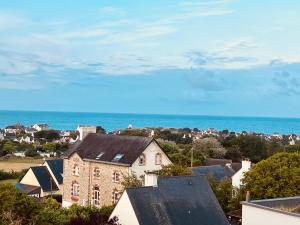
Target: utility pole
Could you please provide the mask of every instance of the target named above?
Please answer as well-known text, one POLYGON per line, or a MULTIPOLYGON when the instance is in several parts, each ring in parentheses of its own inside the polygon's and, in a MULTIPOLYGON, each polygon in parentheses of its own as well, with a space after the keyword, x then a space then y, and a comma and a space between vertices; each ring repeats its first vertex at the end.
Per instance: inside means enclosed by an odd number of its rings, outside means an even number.
POLYGON ((193 166, 193 159, 194 155, 193 157, 194 150, 194 147, 192 145, 191 152, 191 169, 193 166))

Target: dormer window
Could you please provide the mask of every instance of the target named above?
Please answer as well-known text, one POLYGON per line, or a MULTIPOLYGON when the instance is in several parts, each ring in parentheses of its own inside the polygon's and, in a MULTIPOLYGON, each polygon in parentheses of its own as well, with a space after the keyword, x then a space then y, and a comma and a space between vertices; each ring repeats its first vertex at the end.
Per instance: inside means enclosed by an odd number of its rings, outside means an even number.
POLYGON ((101 152, 96 158, 96 160, 99 160, 104 154, 104 152, 101 152))
POLYGON ((162 157, 161 153, 157 153, 155 156, 155 164, 157 165, 161 165, 162 163, 162 157))
POLYGON ((125 154, 116 154, 112 161, 116 161, 116 162, 120 160, 121 160, 124 155, 125 154))
POLYGON ((79 176, 79 166, 75 164, 73 168, 73 175, 75 176, 79 176))
POLYGON ((143 154, 141 154, 139 158, 139 165, 142 166, 146 164, 146 156, 143 154))

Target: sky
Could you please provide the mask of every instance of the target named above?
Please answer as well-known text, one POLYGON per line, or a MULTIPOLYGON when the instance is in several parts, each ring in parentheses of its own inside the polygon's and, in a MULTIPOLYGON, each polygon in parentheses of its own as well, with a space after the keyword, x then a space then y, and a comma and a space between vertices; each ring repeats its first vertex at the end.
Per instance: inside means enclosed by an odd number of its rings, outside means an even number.
POLYGON ((300 1, 288 0, 153 0, 134 1, 130 0, 53 0, 49 1, 31 0, 0 0, 0 110, 24 110, 133 113, 252 116, 300 117, 300 1))

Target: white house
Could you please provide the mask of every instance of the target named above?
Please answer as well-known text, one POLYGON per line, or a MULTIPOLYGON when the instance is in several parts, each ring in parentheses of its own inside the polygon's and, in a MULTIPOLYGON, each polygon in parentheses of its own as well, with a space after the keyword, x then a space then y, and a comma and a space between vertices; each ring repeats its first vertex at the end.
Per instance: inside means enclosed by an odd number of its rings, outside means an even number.
POLYGON ((81 141, 90 133, 96 133, 96 126, 83 125, 79 125, 77 128, 77 130, 79 133, 79 140, 81 141))
POLYGON ((248 201, 242 202, 242 224, 245 225, 300 225, 300 196, 297 197, 285 198, 281 198, 262 200, 248 201))
POLYGON ((179 176, 177 177, 159 177, 156 185, 147 187, 133 188, 126 188, 111 215, 110 219, 117 217, 120 224, 125 225, 187 225, 194 224, 217 225, 230 225, 216 198, 205 176, 179 176))
POLYGON ((43 165, 39 166, 30 167, 30 168, 24 176, 19 183, 16 184, 16 187, 27 194, 31 196, 38 197, 43 197, 52 194, 62 194, 63 174, 63 159, 58 159, 56 160, 47 160, 43 165))
POLYGON ((251 167, 251 161, 247 159, 246 159, 242 161, 242 166, 240 170, 239 170, 231 177, 232 181, 232 185, 237 188, 239 189, 241 187, 242 183, 242 179, 244 178, 244 174, 249 171, 250 171, 251 167))
POLYGON ((36 130, 36 131, 40 131, 49 130, 49 126, 46 124, 35 124, 31 126, 33 127, 32 128, 36 130))

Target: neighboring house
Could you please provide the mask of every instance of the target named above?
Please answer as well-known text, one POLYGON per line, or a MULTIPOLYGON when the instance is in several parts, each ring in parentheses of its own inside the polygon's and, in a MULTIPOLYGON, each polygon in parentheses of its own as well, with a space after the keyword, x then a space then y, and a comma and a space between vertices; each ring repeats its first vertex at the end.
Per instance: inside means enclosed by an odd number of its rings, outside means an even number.
POLYGON ((154 225, 158 224, 167 225, 194 225, 198 224, 209 225, 230 225, 216 198, 205 176, 181 176, 179 177, 159 177, 157 185, 152 187, 126 188, 121 197, 118 203, 114 209, 110 217, 111 218, 117 217, 119 221, 118 222, 123 225, 154 225))
POLYGON ((242 179, 244 178, 244 174, 249 171, 250 171, 251 167, 251 161, 248 159, 246 159, 242 161, 242 167, 231 177, 232 179, 232 184, 234 187, 239 189, 243 184, 242 183, 242 179))
POLYGON ((0 141, 4 140, 4 133, 1 129, 0 132, 0 141))
POLYGON ((242 179, 244 178, 244 174, 250 170, 251 168, 251 161, 247 159, 243 160, 242 163, 234 163, 233 164, 231 160, 223 159, 207 159, 204 164, 206 166, 193 167, 191 172, 195 175, 206 175, 211 174, 214 178, 218 182, 225 178, 230 178, 232 181, 232 185, 236 188, 240 188, 242 184, 242 179))
POLYGON ((21 143, 34 143, 34 138, 29 136, 24 137, 22 136, 19 141, 21 143))
POLYGON ((145 137, 122 136, 99 134, 95 134, 89 133, 83 140, 75 144, 66 154, 64 160, 64 177, 63 200, 63 207, 68 207, 73 204, 86 205, 92 205, 99 207, 115 204, 118 200, 124 188, 121 183, 123 176, 134 175, 143 178, 145 173, 158 171, 164 166, 172 163, 157 143, 153 138, 145 137))
POLYGON ((35 124, 31 126, 33 127, 32 128, 36 130, 36 131, 40 131, 49 130, 49 126, 46 124, 35 124))
POLYGON ((230 178, 229 179, 234 175, 235 171, 233 171, 230 167, 218 165, 213 165, 211 166, 205 166, 193 167, 192 170, 192 174, 195 175, 207 175, 211 174, 216 181, 219 182, 226 177, 226 178, 230 178))
POLYGON ((13 155, 19 157, 25 157, 25 151, 21 152, 14 152, 13 155))
POLYGON ((262 200, 248 201, 242 202, 242 224, 245 225, 288 225, 300 225, 300 196, 296 197, 271 199, 262 200))
POLYGON ((27 194, 31 196, 38 197, 42 197, 53 194, 62 194, 62 187, 63 181, 62 177, 63 167, 63 162, 62 158, 57 160, 48 160, 41 166, 35 166, 30 168, 24 176, 19 183, 16 184, 16 187, 27 194))
POLYGON ((25 128, 23 125, 22 125, 18 123, 17 124, 8 126, 4 129, 5 131, 5 133, 13 133, 15 134, 20 132, 26 129, 25 128))

